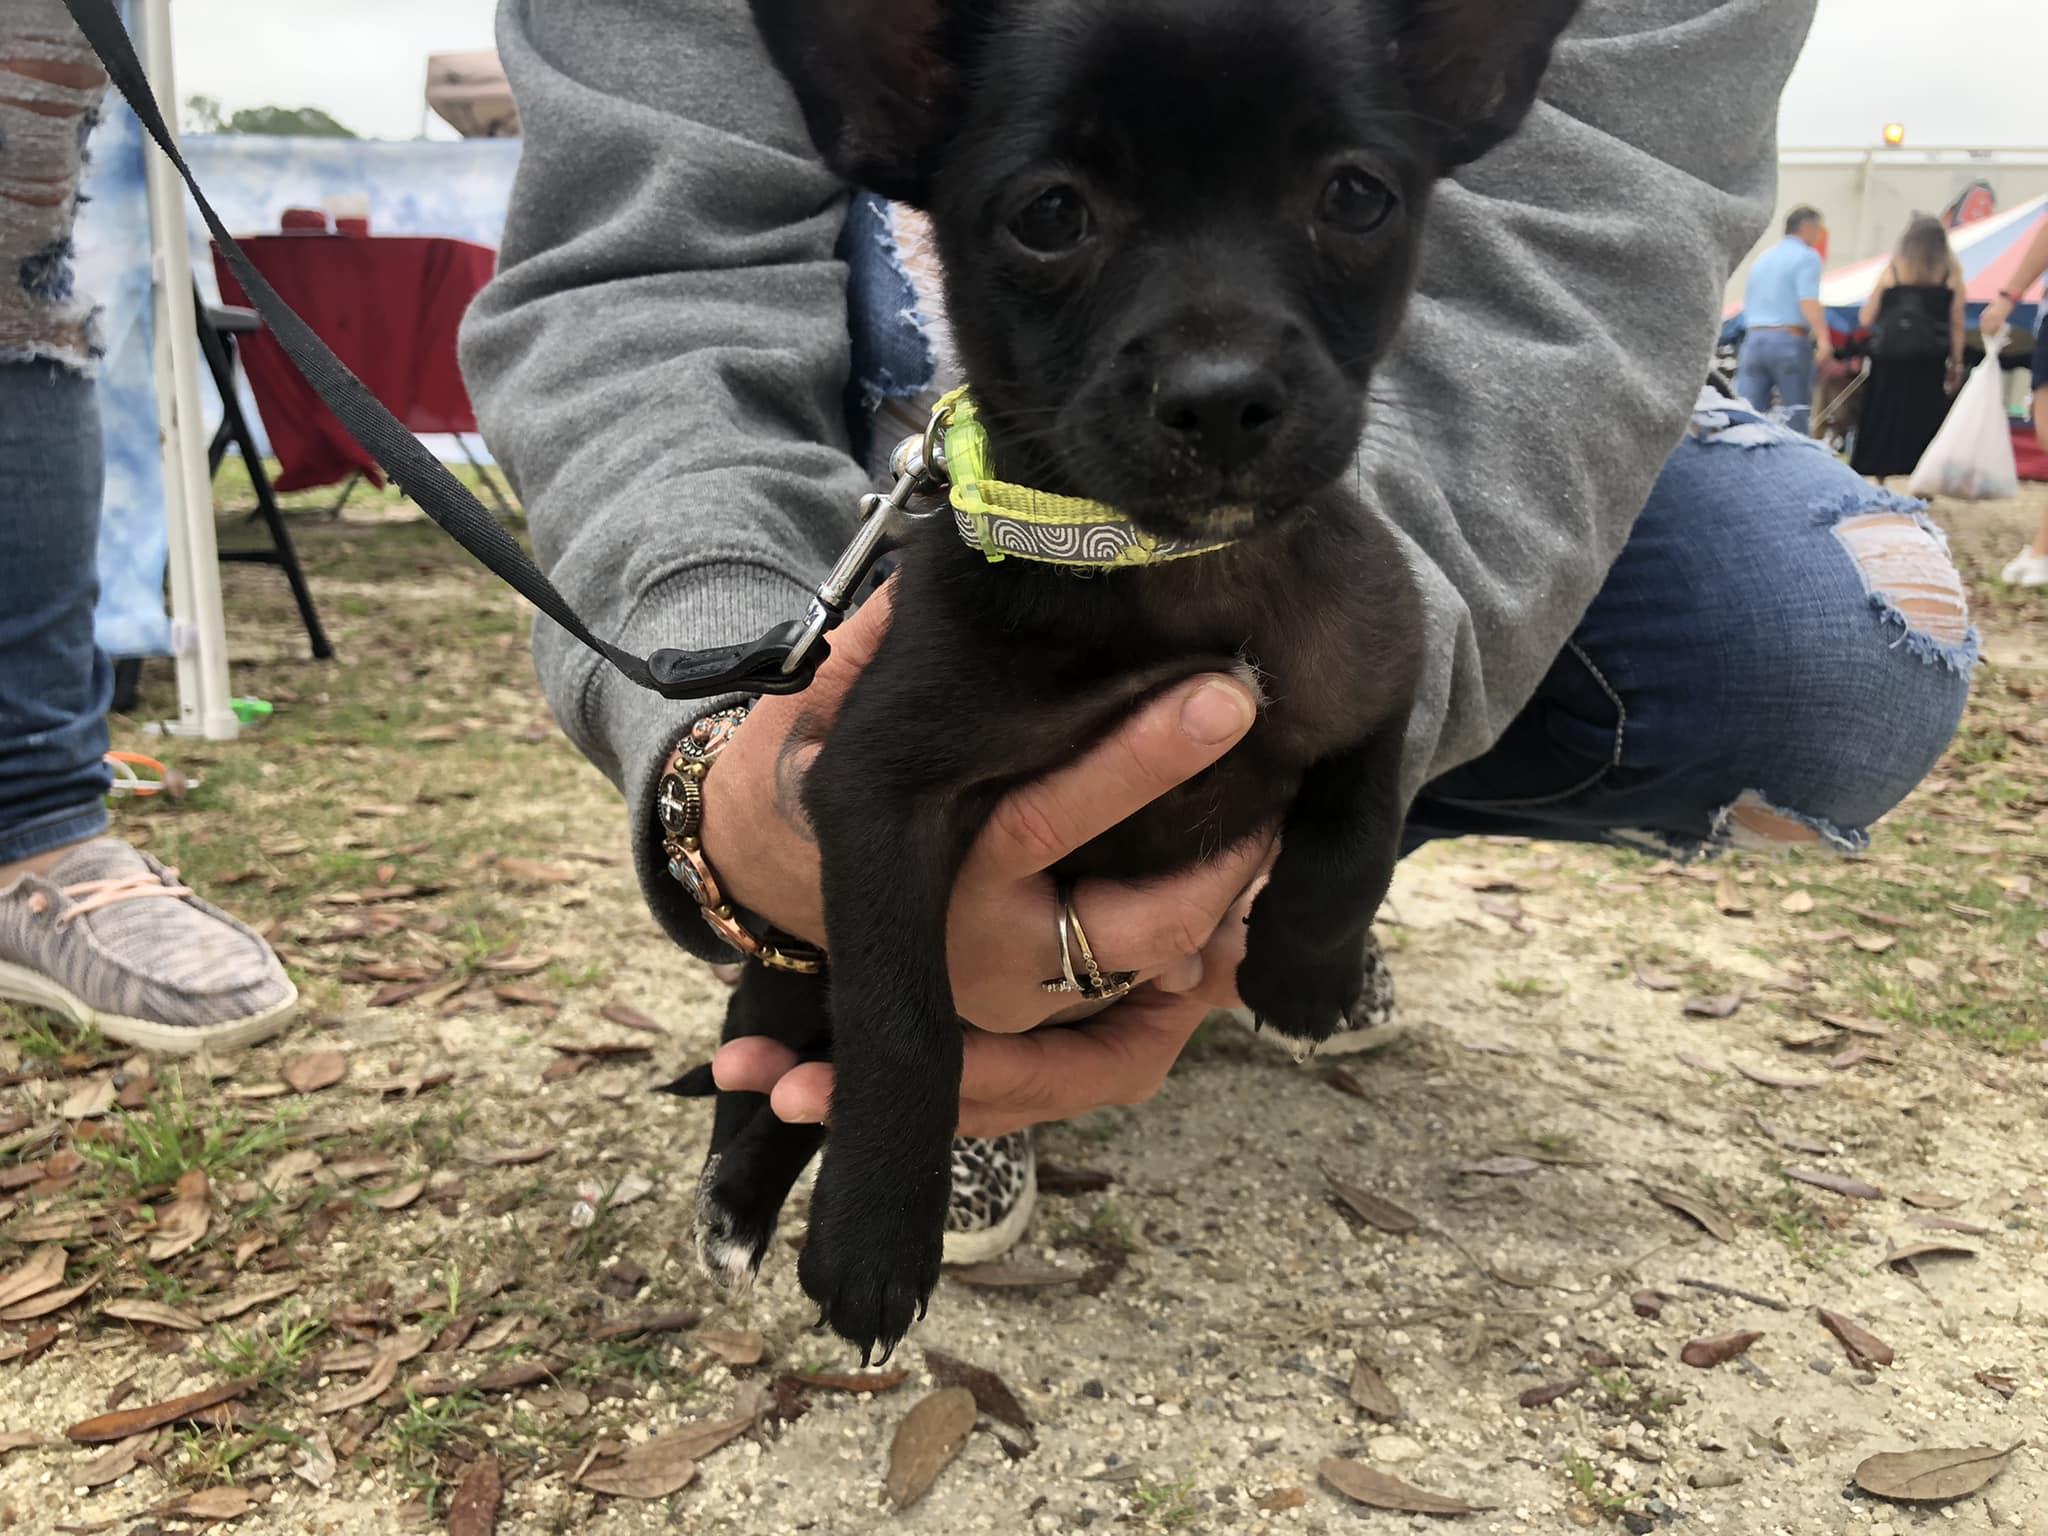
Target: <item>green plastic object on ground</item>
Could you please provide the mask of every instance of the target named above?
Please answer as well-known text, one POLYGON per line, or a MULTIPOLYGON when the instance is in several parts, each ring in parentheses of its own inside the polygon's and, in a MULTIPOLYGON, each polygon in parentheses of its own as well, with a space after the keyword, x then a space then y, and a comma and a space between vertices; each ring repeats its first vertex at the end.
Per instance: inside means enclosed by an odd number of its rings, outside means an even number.
POLYGON ((275 712, 271 702, 251 697, 239 697, 231 700, 231 708, 242 725, 249 726, 269 718, 275 712))

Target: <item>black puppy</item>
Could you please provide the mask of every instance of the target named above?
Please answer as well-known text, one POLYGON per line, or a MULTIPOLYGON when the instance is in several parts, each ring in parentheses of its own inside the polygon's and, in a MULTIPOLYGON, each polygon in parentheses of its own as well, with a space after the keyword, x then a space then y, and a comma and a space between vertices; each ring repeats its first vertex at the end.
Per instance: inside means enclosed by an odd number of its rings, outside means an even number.
MULTIPOLYGON (((1402 319, 1432 184, 1518 127, 1574 0, 752 0, 757 21, 827 160, 851 181, 929 211, 945 264, 949 317, 1002 480, 1110 504, 1147 533, 1178 541, 1240 536, 1219 553, 1088 578, 1019 559, 992 564, 941 518, 922 527, 903 557, 888 636, 847 697, 804 790, 822 855, 831 994, 822 982, 750 967, 733 1001, 725 1037, 766 1034, 837 1067, 831 1129, 798 1273, 829 1324, 864 1349, 892 1347, 921 1312, 938 1275, 963 1048, 947 974, 946 909, 961 859, 1004 793, 1075 758, 1152 693, 1204 669, 1255 677, 1265 702, 1254 730, 1224 761, 1058 865, 1059 876, 1141 878, 1187 866, 1280 820, 1283 852, 1253 912, 1237 989, 1262 1022, 1301 1042, 1325 1039, 1358 1003, 1368 929, 1394 869, 1405 811, 1398 769, 1418 671, 1418 597, 1396 538, 1340 484, 1359 447, 1369 374, 1402 319)), ((703 1253, 716 1274, 741 1282, 760 1264, 781 1205, 823 1133, 779 1124, 758 1095, 722 1095, 700 1197, 703 1253)))

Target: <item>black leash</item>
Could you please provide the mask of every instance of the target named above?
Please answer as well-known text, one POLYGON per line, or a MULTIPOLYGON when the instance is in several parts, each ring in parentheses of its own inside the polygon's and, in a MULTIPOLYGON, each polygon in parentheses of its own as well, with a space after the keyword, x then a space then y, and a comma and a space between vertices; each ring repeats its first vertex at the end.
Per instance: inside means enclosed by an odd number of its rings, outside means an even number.
POLYGON ((214 240, 270 331, 313 391, 404 493, 481 564, 632 682, 670 699, 695 700, 730 694, 786 694, 802 691, 829 652, 825 642, 802 618, 777 627, 750 644, 702 651, 659 650, 643 659, 593 634, 549 580, 481 503, 395 418, 276 293, 224 226, 201 190, 159 112, 155 96, 111 0, 64 0, 70 14, 108 73, 110 80, 189 188, 214 240))

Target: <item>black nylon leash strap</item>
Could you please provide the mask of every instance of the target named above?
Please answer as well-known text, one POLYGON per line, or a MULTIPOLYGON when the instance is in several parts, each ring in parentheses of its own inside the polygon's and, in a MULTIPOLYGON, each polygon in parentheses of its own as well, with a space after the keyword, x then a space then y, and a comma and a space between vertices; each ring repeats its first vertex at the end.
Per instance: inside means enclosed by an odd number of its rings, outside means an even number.
POLYGON ((785 676, 780 668, 806 626, 800 619, 779 627, 752 644, 697 652, 661 650, 644 659, 593 634, 545 575, 481 503, 392 415, 272 288, 224 226, 197 183, 161 115, 154 93, 111 0, 64 0, 73 19, 139 121, 181 175, 221 252, 265 323, 305 381, 399 488, 481 564, 633 683, 672 699, 704 699, 732 693, 793 693, 804 688, 828 649, 820 639, 794 673, 785 676))

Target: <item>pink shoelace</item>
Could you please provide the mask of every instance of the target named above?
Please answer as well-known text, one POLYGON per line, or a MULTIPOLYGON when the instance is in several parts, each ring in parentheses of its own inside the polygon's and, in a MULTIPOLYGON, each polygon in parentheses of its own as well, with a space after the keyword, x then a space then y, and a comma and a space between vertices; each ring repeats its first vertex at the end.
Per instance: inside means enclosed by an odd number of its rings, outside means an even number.
MULTIPOLYGON (((80 917, 122 902, 139 899, 182 899, 193 894, 190 889, 178 883, 178 871, 167 867, 161 876, 147 872, 120 878, 81 882, 60 888, 60 892, 70 903, 56 918, 60 927, 68 925, 80 917)), ((48 899, 44 892, 35 892, 29 898, 29 910, 39 915, 48 909, 48 899)))

